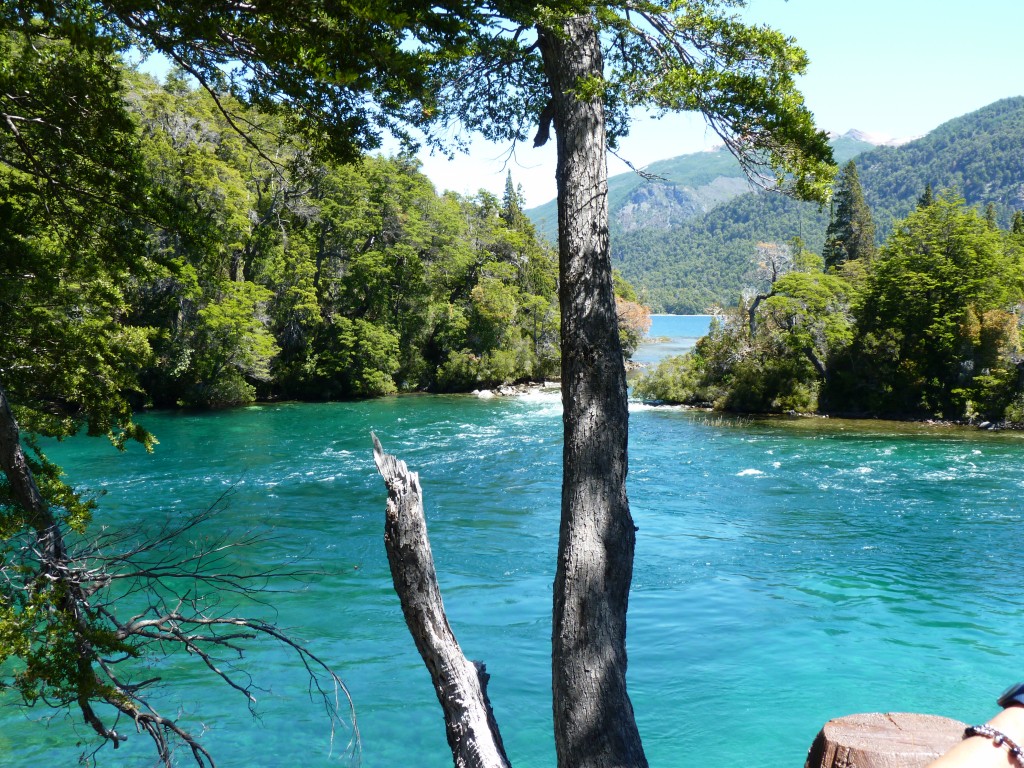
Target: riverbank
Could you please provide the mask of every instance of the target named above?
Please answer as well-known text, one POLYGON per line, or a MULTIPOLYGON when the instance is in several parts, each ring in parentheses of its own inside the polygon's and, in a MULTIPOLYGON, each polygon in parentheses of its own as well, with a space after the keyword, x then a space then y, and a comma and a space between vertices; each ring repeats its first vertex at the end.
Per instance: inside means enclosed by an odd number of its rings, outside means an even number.
POLYGON ((504 384, 492 389, 475 389, 469 393, 481 399, 488 399, 496 397, 512 397, 545 393, 561 393, 561 381, 547 380, 540 382, 530 382, 514 384, 504 384))

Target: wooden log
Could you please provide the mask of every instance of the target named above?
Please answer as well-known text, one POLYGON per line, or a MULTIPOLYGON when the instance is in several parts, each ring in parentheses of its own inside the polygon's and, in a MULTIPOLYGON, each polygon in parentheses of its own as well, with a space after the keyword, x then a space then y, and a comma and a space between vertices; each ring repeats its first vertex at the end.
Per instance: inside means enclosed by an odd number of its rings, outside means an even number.
POLYGON ((373 435, 375 463, 388 489, 384 540, 395 589, 399 596, 407 625, 431 677, 444 714, 447 736, 456 768, 510 768, 499 731, 486 691, 488 676, 482 663, 468 660, 463 654, 449 625, 443 604, 429 542, 418 474, 409 471, 405 463, 384 452, 377 436, 373 435))
POLYGON ((962 740, 966 724, 946 717, 911 713, 869 713, 850 715, 830 720, 821 730, 810 748, 805 768, 923 768, 962 740))

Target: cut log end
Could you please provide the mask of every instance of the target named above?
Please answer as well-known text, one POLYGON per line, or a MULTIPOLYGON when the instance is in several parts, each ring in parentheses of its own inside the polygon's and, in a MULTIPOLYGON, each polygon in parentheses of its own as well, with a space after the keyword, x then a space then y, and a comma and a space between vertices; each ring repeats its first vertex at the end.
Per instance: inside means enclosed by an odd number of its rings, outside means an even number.
POLYGON ((818 734, 809 752, 804 768, 923 768, 961 741, 966 724, 946 717, 911 713, 868 713, 845 716, 829 721, 818 734))

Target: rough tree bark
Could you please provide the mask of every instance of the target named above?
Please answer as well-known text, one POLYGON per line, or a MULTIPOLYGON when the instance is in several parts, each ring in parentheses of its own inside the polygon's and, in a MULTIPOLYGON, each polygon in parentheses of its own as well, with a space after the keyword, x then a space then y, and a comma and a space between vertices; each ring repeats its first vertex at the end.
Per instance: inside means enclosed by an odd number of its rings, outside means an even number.
POLYGON ((379 440, 373 435, 375 463, 388 488, 388 499, 385 522, 385 544, 394 584, 410 631, 434 683, 436 693, 444 713, 447 737, 456 768, 510 768, 486 691, 488 676, 482 663, 469 661, 463 654, 449 625, 444 609, 428 538, 418 474, 409 471, 405 463, 384 452, 379 440))
POLYGON ((556 134, 564 445, 561 519, 554 591, 552 650, 554 728, 558 765, 564 768, 604 768, 647 765, 626 686, 626 617, 636 536, 626 494, 628 411, 624 363, 619 338, 609 249, 605 117, 600 93, 578 98, 579 88, 603 77, 603 63, 595 21, 587 15, 569 19, 558 29, 539 28, 539 43, 552 95, 553 121, 556 134))
MULTIPOLYGON (((636 537, 626 493, 628 409, 624 361, 619 336, 609 247, 605 119, 601 90, 603 62, 595 18, 581 14, 549 28, 538 25, 538 43, 552 98, 541 114, 535 146, 547 142, 552 124, 556 131, 564 448, 559 547, 555 573, 552 638, 553 714, 556 749, 559 768, 646 768, 647 764, 626 686, 626 619, 636 537)), ((435 679, 437 693, 449 721, 448 708, 460 706, 459 695, 444 692, 430 660, 403 599, 408 623, 435 679)), ((393 576, 399 593, 413 591, 422 577, 421 566, 406 571, 405 561, 398 571, 392 559, 393 576)), ((426 628, 442 636, 443 644, 454 643, 442 612, 426 628)), ((396 493, 389 482, 389 519, 396 493)))

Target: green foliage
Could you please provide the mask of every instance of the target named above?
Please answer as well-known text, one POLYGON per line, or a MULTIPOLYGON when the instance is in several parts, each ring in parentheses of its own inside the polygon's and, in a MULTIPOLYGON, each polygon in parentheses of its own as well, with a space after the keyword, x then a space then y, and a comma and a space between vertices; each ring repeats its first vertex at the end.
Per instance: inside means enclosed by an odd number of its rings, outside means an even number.
POLYGON ((957 418, 981 404, 991 416, 997 384, 988 378, 974 384, 977 375, 989 376, 992 369, 1016 344, 1016 321, 999 312, 1021 300, 1021 265, 1010 258, 1001 233, 991 228, 982 217, 956 196, 946 195, 910 214, 894 231, 870 273, 856 312, 860 338, 850 351, 843 377, 836 382, 836 398, 858 409, 897 414, 934 414, 957 418))
POLYGON ((235 405, 250 402, 254 399, 255 389, 248 381, 267 381, 270 375, 270 361, 279 351, 273 337, 260 319, 263 309, 272 296, 271 291, 248 282, 225 282, 216 296, 212 297, 196 314, 196 322, 191 343, 192 353, 189 367, 183 375, 189 382, 183 404, 211 406, 235 405))
MULTIPOLYGON (((575 84, 580 99, 603 99, 609 145, 615 147, 618 138, 628 132, 630 112, 637 107, 660 111, 699 111, 754 178, 764 180, 801 198, 825 200, 834 169, 825 133, 816 130, 794 82, 807 66, 806 54, 791 39, 767 27, 744 25, 733 12, 743 2, 710 0, 682 4, 663 0, 626 3, 612 2, 586 8, 572 3, 546 7, 502 6, 497 12, 512 21, 511 29, 488 23, 477 28, 465 56, 442 56, 433 74, 442 129, 455 124, 479 132, 491 140, 524 141, 551 97, 537 34, 557 35, 564 17, 588 14, 603 41, 603 69, 575 84)), ((542 125, 537 140, 543 141, 548 127, 542 125)))
POLYGON ((1018 419, 1022 400, 1018 363, 1021 358, 1018 309, 1022 296, 1021 249, 1013 234, 996 230, 982 215, 948 192, 917 209, 900 223, 875 260, 854 259, 825 274, 819 260, 807 255, 793 259, 798 268, 777 278, 759 298, 732 311, 724 323, 718 321, 688 356, 667 361, 636 385, 638 394, 654 399, 746 411, 808 410, 881 415, 1001 419, 1018 419))
POLYGON ((852 159, 843 169, 836 182, 832 203, 832 213, 826 236, 823 254, 825 267, 834 267, 850 261, 861 259, 868 261, 873 257, 875 248, 875 231, 871 213, 864 199, 863 191, 860 184, 855 163, 852 159))
POLYGON ((616 297, 631 302, 638 302, 639 298, 635 287, 623 276, 619 270, 614 269, 612 274, 613 284, 613 289, 616 297))
POLYGON ((91 434, 108 434, 118 445, 137 435, 146 438, 131 421, 131 408, 124 394, 134 386, 133 370, 137 370, 149 354, 145 333, 125 327, 119 320, 127 309, 124 289, 132 274, 144 269, 144 242, 137 223, 146 216, 146 181, 136 148, 134 125, 122 102, 120 65, 108 52, 80 50, 59 41, 31 40, 0 35, 0 107, 18 131, 0 131, 0 325, 0 370, 12 401, 18 404, 21 421, 32 431, 61 436, 75 432, 83 422, 91 434))
POLYGON ((705 358, 699 351, 692 351, 685 355, 669 356, 660 361, 655 369, 645 374, 634 383, 633 391, 635 396, 651 401, 702 406, 709 406, 717 399, 716 395, 703 385, 705 378, 705 358))
MULTIPOLYGON (((237 103, 282 116, 306 137, 308 143, 325 147, 337 158, 353 160, 362 152, 379 146, 383 131, 408 139, 410 126, 427 125, 434 111, 433 94, 427 79, 427 66, 438 50, 452 57, 465 50, 471 30, 492 20, 490 9, 474 4, 451 3, 434 13, 409 5, 379 2, 362 3, 357 11, 319 0, 299 5, 281 2, 267 3, 241 13, 212 12, 204 3, 162 3, 151 0, 86 0, 70 4, 30 0, 4 6, 0 14, 0 33, 11 31, 40 38, 65 38, 82 50, 159 52, 213 93, 232 96, 237 103)), ((244 127, 246 118, 227 103, 224 107, 231 120, 244 127)))
MULTIPOLYGON (((35 436, 28 436, 24 440, 31 452, 26 458, 41 494, 49 500, 58 521, 75 533, 82 534, 90 522, 96 507, 95 499, 86 498, 64 482, 61 468, 49 461, 40 449, 35 436)), ((0 540, 8 542, 33 524, 25 509, 17 504, 10 488, 10 484, 5 475, 0 474, 0 540)))
MULTIPOLYGON (((70 608, 69 585, 42 566, 43 547, 33 543, 33 533, 39 526, 38 518, 18 504, 6 477, 0 473, 0 565, 4 572, 0 595, 0 687, 12 690, 29 706, 44 700, 47 705, 60 707, 75 704, 84 696, 88 700, 113 695, 113 687, 100 682, 91 671, 94 659, 135 656, 134 645, 117 636, 97 613, 89 611, 76 612, 70 608)), ((85 498, 63 482, 61 469, 48 461, 32 437, 26 440, 33 453, 25 458, 43 497, 48 502, 56 525, 78 535, 83 534, 96 508, 95 500, 85 498)))
POLYGON ((849 314, 850 287, 841 277, 813 270, 788 272, 777 279, 756 306, 738 306, 723 320, 714 321, 708 335, 700 340, 690 354, 661 364, 634 387, 641 396, 663 401, 705 405, 744 412, 815 411, 823 381, 828 376, 827 361, 833 350, 844 348, 852 339, 852 326, 849 314))
POLYGON ((749 255, 760 241, 788 242, 802 233, 808 249, 820 251, 827 217, 814 206, 779 195, 748 194, 715 208, 702 218, 670 230, 638 229, 620 236, 612 243, 613 264, 637 287, 653 310, 683 314, 704 314, 714 307, 728 306, 749 282, 750 263, 749 255))
MULTIPOLYGON (((452 283, 453 292, 432 313, 435 324, 427 354, 436 370, 431 386, 442 391, 465 390, 508 382, 549 377, 557 374, 559 363, 556 261, 553 253, 538 242, 532 225, 522 213, 517 193, 507 194, 501 202, 482 192, 474 198, 459 201, 467 236, 476 246, 476 255, 461 264, 462 276, 452 283)), ((448 264, 449 276, 457 265, 448 264)))
POLYGON ((333 322, 319 328, 312 342, 310 354, 302 369, 293 375, 297 383, 310 398, 334 399, 383 396, 396 393, 396 387, 393 377, 398 371, 399 339, 394 333, 364 320, 339 317, 333 322))
POLYGON ((412 158, 365 158, 356 163, 314 162, 275 118, 254 111, 243 112, 248 123, 277 131, 276 165, 235 133, 209 98, 173 78, 163 89, 140 77, 135 83, 134 102, 143 130, 142 152, 173 227, 151 230, 148 246, 162 261, 149 278, 135 281, 129 311, 131 324, 146 328, 155 355, 140 376, 149 402, 155 405, 231 405, 261 397, 338 398, 378 396, 415 388, 472 389, 482 377, 493 383, 553 375, 558 366, 557 266, 550 250, 540 245, 513 186, 502 201, 483 193, 470 199, 437 195, 412 158), (441 371, 452 353, 464 351, 488 363, 484 372, 457 378, 441 371))

